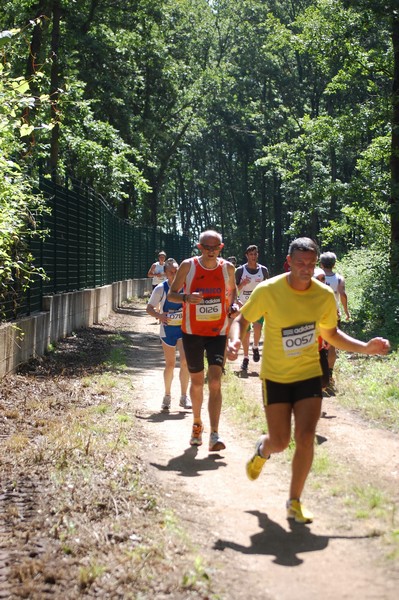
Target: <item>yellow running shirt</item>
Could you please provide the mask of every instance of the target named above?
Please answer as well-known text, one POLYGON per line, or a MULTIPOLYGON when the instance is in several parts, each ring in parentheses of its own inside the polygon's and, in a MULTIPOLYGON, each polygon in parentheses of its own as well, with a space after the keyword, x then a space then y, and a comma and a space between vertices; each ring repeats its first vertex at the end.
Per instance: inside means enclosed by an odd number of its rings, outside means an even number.
POLYGON ((287 274, 285 273, 260 283, 240 311, 245 319, 253 323, 263 316, 265 320, 265 329, 260 378, 282 383, 291 383, 322 375, 319 359, 318 346, 319 327, 331 329, 337 326, 337 310, 333 291, 324 284, 312 278, 310 287, 304 291, 294 290, 287 281, 287 274))

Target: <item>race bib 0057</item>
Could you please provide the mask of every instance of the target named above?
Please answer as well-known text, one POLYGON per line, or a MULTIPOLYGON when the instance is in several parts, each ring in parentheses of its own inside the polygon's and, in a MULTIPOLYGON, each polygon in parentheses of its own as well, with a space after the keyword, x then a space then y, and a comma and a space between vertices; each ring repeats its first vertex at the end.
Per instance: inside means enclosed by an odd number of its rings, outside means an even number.
POLYGON ((288 328, 282 329, 282 341, 284 350, 287 356, 297 356, 306 348, 315 343, 316 339, 316 322, 311 323, 307 323, 288 328))

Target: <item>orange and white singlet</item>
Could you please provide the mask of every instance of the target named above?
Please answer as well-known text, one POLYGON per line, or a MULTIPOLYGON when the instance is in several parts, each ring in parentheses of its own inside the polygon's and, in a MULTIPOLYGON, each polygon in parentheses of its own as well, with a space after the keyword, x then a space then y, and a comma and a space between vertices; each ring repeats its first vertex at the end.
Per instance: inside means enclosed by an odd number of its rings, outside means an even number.
POLYGON ((228 274, 227 263, 224 259, 218 258, 218 263, 216 267, 212 269, 206 268, 201 265, 198 257, 192 257, 190 268, 186 279, 184 291, 187 294, 198 292, 202 292, 203 296, 202 302, 198 304, 191 304, 185 303, 183 306, 183 314, 182 331, 189 334, 207 336, 227 335, 229 324, 228 316, 227 312, 228 308, 228 282, 229 278, 228 274))

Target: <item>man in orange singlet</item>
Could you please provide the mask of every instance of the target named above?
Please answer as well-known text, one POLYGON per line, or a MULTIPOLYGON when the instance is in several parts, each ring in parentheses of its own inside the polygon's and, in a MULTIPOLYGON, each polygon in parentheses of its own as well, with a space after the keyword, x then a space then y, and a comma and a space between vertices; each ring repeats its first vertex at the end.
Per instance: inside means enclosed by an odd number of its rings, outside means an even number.
POLYGON ((218 256, 223 246, 221 235, 215 231, 209 230, 201 233, 197 246, 201 252, 200 256, 187 259, 182 262, 170 287, 168 299, 173 302, 183 302, 182 338, 191 380, 190 391, 193 415, 193 425, 190 443, 194 447, 202 444, 202 434, 204 429, 201 417, 204 392, 205 375, 204 368, 204 353, 206 353, 208 368, 207 374, 209 393, 208 409, 210 422, 210 430, 209 451, 220 451, 226 447, 219 435, 218 430, 222 402, 221 381, 228 330, 230 325, 229 314, 236 297, 235 270, 232 264, 218 256), (178 292, 183 288, 183 293, 178 292))

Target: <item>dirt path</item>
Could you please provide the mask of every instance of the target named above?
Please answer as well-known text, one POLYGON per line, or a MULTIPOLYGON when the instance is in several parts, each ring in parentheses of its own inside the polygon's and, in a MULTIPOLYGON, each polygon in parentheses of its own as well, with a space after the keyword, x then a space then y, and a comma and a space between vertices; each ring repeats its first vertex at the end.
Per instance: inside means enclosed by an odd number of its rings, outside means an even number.
MULTIPOLYGON (((284 508, 289 480, 289 465, 287 459, 278 457, 267 464, 265 471, 257 482, 248 482, 244 470, 245 459, 251 454, 254 440, 239 431, 229 422, 227 413, 223 410, 220 429, 227 446, 225 451, 211 455, 207 451, 207 434, 201 448, 190 448, 191 413, 176 406, 179 395, 178 380, 175 376, 172 410, 168 416, 159 413, 162 394, 162 352, 158 344, 151 344, 151 348, 142 348, 143 364, 151 363, 151 369, 145 370, 139 382, 140 404, 136 415, 142 422, 146 442, 143 446, 147 460, 154 470, 171 502, 171 506, 186 524, 192 538, 197 540, 199 553, 205 556, 214 569, 214 574, 224 598, 238 600, 242 598, 286 600, 294 595, 297 599, 324 598, 392 599, 397 597, 398 571, 392 561, 383 559, 384 549, 373 519, 355 520, 332 490, 339 489, 339 481, 325 481, 326 489, 318 490, 314 482, 307 487, 307 502, 316 514, 315 522, 309 526, 292 525, 286 520, 284 508)), ((330 447, 334 455, 362 481, 363 475, 376 485, 398 492, 399 470, 399 453, 398 436, 368 426, 338 406, 334 399, 327 399, 324 406, 326 418, 321 419, 318 431, 319 439, 330 447)), ((260 397, 259 383, 254 376, 241 382, 258 401, 260 397)), ((156 337, 158 328, 145 316, 138 326, 156 337)), ((209 423, 204 410, 204 423, 209 423)))
MULTIPOLYGON (((49 368, 39 362, 9 381, 0 394, 0 598, 15 598, 71 600, 82 597, 108 599, 239 600, 334 599, 396 599, 399 580, 398 544, 389 543, 393 531, 398 535, 399 465, 399 436, 372 427, 338 405, 333 398, 326 399, 318 430, 318 452, 327 464, 325 469, 308 477, 305 500, 317 518, 309 527, 287 522, 284 509, 290 474, 290 458, 285 454, 273 456, 257 482, 247 481, 244 466, 257 436, 234 426, 228 407, 223 408, 220 431, 228 447, 221 453, 209 454, 207 450, 208 429, 203 447, 189 447, 192 414, 178 407, 179 388, 176 370, 171 414, 159 412, 163 393, 163 357, 158 335, 158 326, 146 315, 142 301, 126 305, 101 326, 81 336, 81 343, 67 340, 61 353, 65 362, 49 368), (126 370, 115 379, 110 406, 114 409, 116 419, 132 418, 135 426, 124 430, 127 442, 124 459, 116 464, 104 446, 104 465, 109 471, 99 469, 88 490, 84 471, 97 469, 98 458, 90 462, 92 433, 84 443, 81 463, 77 462, 63 486, 59 466, 52 470, 53 450, 46 425, 64 419, 66 432, 71 422, 67 412, 105 406, 102 393, 91 389, 83 379, 97 370, 108 337, 127 339, 126 370), (206 574, 212 583, 207 587, 181 586, 182 575, 192 564, 192 556, 184 556, 191 544, 172 542, 164 563, 138 563, 151 571, 148 578, 154 582, 148 592, 135 592, 131 562, 131 528, 146 529, 151 536, 150 518, 155 529, 164 526, 156 510, 153 514, 132 501, 130 470, 127 485, 120 485, 117 496, 101 477, 113 477, 130 469, 138 469, 142 480, 155 481, 155 490, 164 505, 176 514, 179 524, 196 549, 198 568, 193 578, 206 574), (107 570, 83 588, 76 583, 89 558, 96 564, 107 565, 107 570), (86 533, 84 543, 65 527, 73 521, 86 533), (8 457, 11 439, 27 453, 8 457), (28 455, 33 451, 38 460, 31 462, 28 455), (139 461, 130 453, 138 447, 139 461), (376 507, 363 512, 366 503, 376 507), (379 503, 378 494, 389 500, 379 503)), ((255 402, 260 402, 259 380, 255 374, 240 383, 255 402)), ((209 422, 204 405, 204 423, 209 422)))

